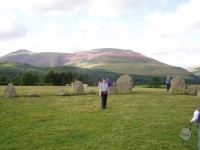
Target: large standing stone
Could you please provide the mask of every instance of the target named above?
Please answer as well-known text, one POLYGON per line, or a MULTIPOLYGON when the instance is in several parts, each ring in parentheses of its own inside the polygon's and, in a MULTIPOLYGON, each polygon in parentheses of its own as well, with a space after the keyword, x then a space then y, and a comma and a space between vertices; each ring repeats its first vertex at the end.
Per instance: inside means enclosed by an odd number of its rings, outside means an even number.
POLYGON ((188 87, 188 94, 191 95, 197 95, 198 89, 196 85, 192 85, 188 87))
POLYGON ((185 94, 186 92, 186 85, 184 80, 183 77, 179 76, 178 76, 174 78, 173 77, 171 84, 171 92, 174 94, 185 94))
POLYGON ((80 81, 78 81, 76 80, 73 85, 74 93, 77 94, 84 94, 85 93, 84 90, 83 83, 80 81))
POLYGON ((17 94, 15 89, 12 83, 9 83, 5 91, 5 97, 11 98, 12 97, 16 96, 17 94))
POLYGON ((112 95, 113 95, 117 93, 117 90, 115 86, 110 86, 109 89, 109 94, 112 95))
POLYGON ((132 78, 128 75, 124 75, 122 76, 117 80, 116 85, 117 93, 128 93, 132 92, 132 88, 133 84, 132 78))

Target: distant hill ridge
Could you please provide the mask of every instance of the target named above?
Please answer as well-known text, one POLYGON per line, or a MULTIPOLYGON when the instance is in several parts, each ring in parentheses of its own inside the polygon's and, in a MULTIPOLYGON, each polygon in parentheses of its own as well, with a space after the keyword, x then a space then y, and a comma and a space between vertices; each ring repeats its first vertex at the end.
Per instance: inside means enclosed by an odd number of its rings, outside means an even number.
POLYGON ((196 75, 200 76, 200 64, 199 66, 195 66, 193 67, 187 68, 188 71, 196 75))
POLYGON ((91 69, 91 70, 100 69, 111 72, 126 74, 150 75, 167 76, 165 75, 175 76, 180 75, 189 77, 191 73, 186 70, 182 68, 168 65, 146 56, 137 52, 130 50, 126 50, 110 48, 104 48, 100 49, 87 50, 83 51, 74 53, 57 53, 47 52, 35 53, 27 50, 21 49, 1 57, 0 56, 0 60, 12 61, 13 62, 24 63, 36 66, 54 67, 59 66, 71 66, 75 67, 91 69))
POLYGON ((10 53, 9 55, 13 54, 26 53, 33 53, 31 51, 24 49, 20 49, 16 51, 10 53))

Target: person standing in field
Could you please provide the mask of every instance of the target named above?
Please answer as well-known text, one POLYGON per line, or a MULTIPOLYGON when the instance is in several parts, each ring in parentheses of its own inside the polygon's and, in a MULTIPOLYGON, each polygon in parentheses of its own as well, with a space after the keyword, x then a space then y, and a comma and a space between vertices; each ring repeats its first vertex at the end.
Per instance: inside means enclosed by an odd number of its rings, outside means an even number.
POLYGON ((109 89, 108 85, 106 81, 106 79, 103 79, 101 84, 99 86, 99 96, 101 96, 102 104, 102 109, 106 109, 107 102, 107 98, 109 93, 109 89))
POLYGON ((168 92, 171 85, 171 79, 168 75, 166 79, 167 90, 168 92))
POLYGON ((107 77, 106 81, 108 85, 109 88, 112 84, 112 83, 107 77))
POLYGON ((98 81, 98 87, 100 87, 101 81, 98 81))
POLYGON ((194 112, 193 118, 190 120, 190 123, 196 122, 197 123, 198 133, 198 150, 200 150, 200 115, 199 117, 200 113, 200 105, 199 105, 194 112))

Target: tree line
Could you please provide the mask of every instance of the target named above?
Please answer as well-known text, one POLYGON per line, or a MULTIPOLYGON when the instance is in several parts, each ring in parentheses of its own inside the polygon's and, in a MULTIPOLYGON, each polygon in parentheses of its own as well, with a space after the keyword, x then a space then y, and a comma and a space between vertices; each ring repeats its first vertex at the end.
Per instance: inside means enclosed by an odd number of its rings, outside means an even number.
POLYGON ((50 85, 63 86, 67 84, 71 84, 73 81, 78 80, 89 85, 92 85, 91 77, 88 74, 76 72, 55 72, 54 70, 50 70, 48 73, 44 74, 40 74, 35 72, 29 71, 23 72, 25 73, 20 73, 14 76, 15 77, 10 77, 7 75, 1 75, 0 73, 0 85, 6 85, 10 82, 11 82, 15 85, 24 85, 28 86, 37 85, 50 85))
MULTIPOLYGON (((101 70, 97 70, 93 71, 87 70, 83 72, 70 71, 66 72, 60 71, 57 72, 52 69, 46 73, 41 73, 32 71, 18 72, 11 70, 0 72, 0 85, 6 85, 10 82, 12 82, 16 85, 55 85, 60 86, 68 84, 70 84, 74 81, 77 80, 81 81, 86 84, 91 85, 97 85, 95 84, 103 78, 101 77, 108 77, 111 81, 116 82, 117 80, 122 74, 115 73, 111 72, 106 72, 101 70)), ((161 76, 135 75, 129 75, 133 78, 134 82, 134 85, 148 85, 149 87, 158 88, 162 85, 165 84, 165 76, 161 76)), ((200 84, 200 77, 195 75, 191 75, 191 79, 185 79, 186 84, 200 84)))

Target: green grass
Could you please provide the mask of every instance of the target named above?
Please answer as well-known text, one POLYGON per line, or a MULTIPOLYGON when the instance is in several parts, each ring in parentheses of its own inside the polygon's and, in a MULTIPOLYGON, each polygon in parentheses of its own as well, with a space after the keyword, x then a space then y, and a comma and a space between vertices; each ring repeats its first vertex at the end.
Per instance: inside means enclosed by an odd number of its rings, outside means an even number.
MULTIPOLYGON (((100 97, 96 94, 91 95, 63 96, 57 96, 56 91, 61 88, 66 88, 69 93, 73 93, 71 87, 16 87, 19 96, 14 98, 8 98, 0 97, 0 149, 5 150, 41 149, 91 150, 103 150, 164 150, 197 150, 197 131, 195 123, 192 126, 192 138, 187 142, 183 142, 179 137, 180 129, 188 124, 189 120, 193 115, 194 110, 199 101, 199 97, 186 95, 173 95, 164 89, 133 88, 133 93, 124 95, 120 94, 116 95, 109 95, 107 109, 102 111, 100 97), (36 90, 41 97, 26 97, 26 92, 36 90)), ((1 95, 6 87, 0 86, 1 95)), ((86 91, 91 89, 98 90, 98 88, 86 87, 86 91)))

